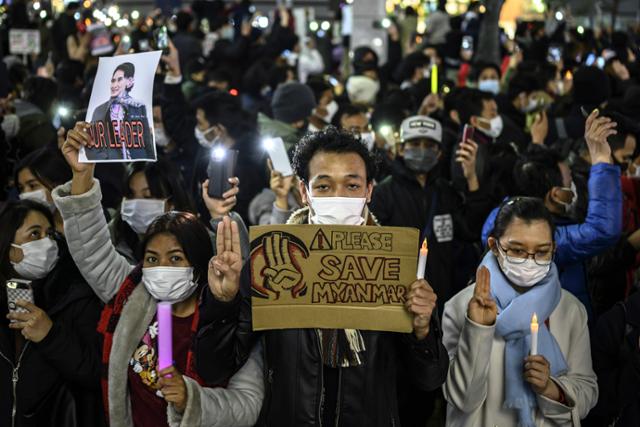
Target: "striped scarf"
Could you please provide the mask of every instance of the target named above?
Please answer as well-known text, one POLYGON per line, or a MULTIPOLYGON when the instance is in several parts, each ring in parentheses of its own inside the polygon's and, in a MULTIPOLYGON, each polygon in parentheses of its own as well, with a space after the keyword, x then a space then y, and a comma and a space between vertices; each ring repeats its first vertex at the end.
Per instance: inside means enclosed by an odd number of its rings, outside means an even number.
MULTIPOLYGON (((136 287, 141 282, 142 276, 142 270, 141 266, 137 266, 124 281, 114 298, 103 308, 97 330, 103 336, 102 365, 101 386, 103 394, 103 402, 107 418, 109 413, 108 390, 109 386, 108 384, 109 362, 113 341, 113 335, 120 318, 123 309, 128 299, 136 287)), ((204 385, 203 381, 196 372, 195 363, 195 356, 193 350, 190 346, 187 357, 187 366, 185 375, 197 381, 199 385, 204 385)), ((191 327, 191 337, 195 337, 197 330, 199 319, 199 308, 197 303, 191 327)))

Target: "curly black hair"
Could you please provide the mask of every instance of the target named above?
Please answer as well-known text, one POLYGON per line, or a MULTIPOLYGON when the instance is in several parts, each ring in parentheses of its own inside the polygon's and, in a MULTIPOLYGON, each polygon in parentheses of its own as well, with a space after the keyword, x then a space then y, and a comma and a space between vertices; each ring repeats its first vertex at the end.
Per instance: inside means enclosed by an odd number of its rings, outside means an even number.
POLYGON ((359 136, 345 130, 339 129, 333 126, 329 126, 322 130, 314 133, 306 135, 297 145, 293 157, 292 165, 295 173, 306 185, 309 180, 309 174, 308 165, 315 154, 319 152, 332 153, 354 153, 360 156, 363 160, 365 164, 367 176, 367 183, 372 181, 377 172, 377 162, 359 136))

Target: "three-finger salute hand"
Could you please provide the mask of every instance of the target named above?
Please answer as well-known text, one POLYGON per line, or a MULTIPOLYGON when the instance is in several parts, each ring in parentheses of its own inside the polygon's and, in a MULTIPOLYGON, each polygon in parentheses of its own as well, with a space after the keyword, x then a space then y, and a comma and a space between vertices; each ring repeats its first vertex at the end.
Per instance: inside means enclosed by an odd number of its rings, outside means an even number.
POLYGON ((490 293, 490 272, 486 267, 482 266, 478 269, 476 276, 476 282, 473 295, 469 302, 467 315, 469 319, 476 323, 487 326, 491 326, 495 323, 497 316, 497 306, 490 293))
POLYGON ((232 301, 238 293, 240 282, 240 274, 242 267, 242 259, 238 224, 226 215, 218 225, 216 240, 216 255, 210 260, 208 270, 208 281, 209 287, 214 297, 220 301, 227 302, 232 301))

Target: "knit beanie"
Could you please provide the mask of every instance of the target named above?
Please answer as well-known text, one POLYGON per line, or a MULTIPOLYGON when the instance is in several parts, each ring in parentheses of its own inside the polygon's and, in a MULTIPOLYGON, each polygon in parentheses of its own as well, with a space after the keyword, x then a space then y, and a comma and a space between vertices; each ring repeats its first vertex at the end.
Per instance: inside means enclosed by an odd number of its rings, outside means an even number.
POLYGON ((289 124, 294 123, 307 118, 311 115, 312 111, 317 105, 313 91, 307 85, 296 82, 290 82, 281 85, 276 89, 271 102, 271 106, 273 114, 275 120, 289 124))

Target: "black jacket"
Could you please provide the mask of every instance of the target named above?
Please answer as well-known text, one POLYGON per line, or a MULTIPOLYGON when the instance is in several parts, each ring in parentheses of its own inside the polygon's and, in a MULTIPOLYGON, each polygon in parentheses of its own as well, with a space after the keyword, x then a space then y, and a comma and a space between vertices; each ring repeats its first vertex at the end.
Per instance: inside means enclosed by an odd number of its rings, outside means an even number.
MULTIPOLYGON (((413 383, 421 390, 434 390, 441 386, 448 372, 448 356, 442 344, 439 320, 434 316, 428 338, 419 342, 410 334, 369 331, 361 331, 367 349, 361 367, 338 368, 336 401, 339 415, 338 426, 399 426, 396 380, 397 371, 401 368, 411 373, 413 383)), ((314 329, 269 330, 262 335, 265 363, 265 399, 258 426, 287 427, 322 426, 324 368, 320 353, 318 335, 314 329)), ((200 309, 201 325, 206 325, 199 330, 196 345, 197 356, 208 357, 206 364, 198 365, 198 372, 206 382, 219 383, 222 379, 215 369, 216 364, 227 366, 233 361, 238 369, 245 362, 258 334, 251 332, 251 309, 248 286, 249 278, 248 263, 243 270, 241 280, 241 292, 232 303, 222 303, 215 300, 207 289, 200 309), (215 355, 220 360, 213 360, 207 355, 215 355)))
POLYGON ((468 284, 468 280, 473 276, 480 256, 480 249, 474 243, 479 242, 481 229, 485 219, 491 208, 486 193, 481 190, 463 195, 456 192, 448 181, 437 177, 437 170, 433 171, 428 179, 426 187, 422 187, 411 172, 407 170, 401 159, 395 161, 392 174, 375 188, 369 208, 383 226, 417 227, 421 232, 421 241, 427 236, 429 249, 426 276, 437 295, 439 307, 442 311, 445 302, 468 284))
MULTIPOLYGON (((26 341, 22 348, 21 362, 17 371, 15 427, 61 427, 100 426, 105 425, 100 395, 100 355, 99 338, 96 329, 102 306, 89 286, 84 282, 67 252, 61 249, 61 257, 57 266, 45 279, 33 282, 35 304, 47 312, 53 323, 52 329, 40 343, 26 341)), ((12 380, 16 358, 14 331, 8 328, 6 292, 1 292, 0 297, 1 322, 0 327, 0 426, 12 426, 11 417, 14 402, 12 380)))
POLYGON ((588 426, 603 426, 610 425, 615 419, 615 427, 637 427, 640 423, 640 349, 639 345, 640 331, 640 293, 634 293, 624 305, 617 304, 599 319, 592 337, 592 350, 593 366, 598 378, 599 396, 598 402, 583 425, 588 426))
MULTIPOLYGON (((400 426, 397 399, 397 372, 401 368, 411 373, 414 386, 422 390, 434 390, 441 386, 446 378, 448 367, 448 357, 441 341, 441 332, 437 320, 433 319, 428 337, 422 341, 418 341, 410 334, 369 331, 361 331, 366 347, 365 359, 360 367, 338 368, 336 409, 339 414, 335 426, 400 426)), ((270 427, 287 427, 322 426, 324 366, 321 359, 318 334, 315 329, 290 329, 264 332, 263 339, 265 359, 265 400, 259 424, 270 427)))

